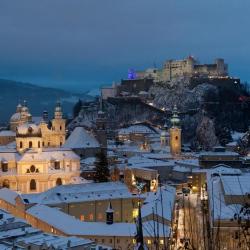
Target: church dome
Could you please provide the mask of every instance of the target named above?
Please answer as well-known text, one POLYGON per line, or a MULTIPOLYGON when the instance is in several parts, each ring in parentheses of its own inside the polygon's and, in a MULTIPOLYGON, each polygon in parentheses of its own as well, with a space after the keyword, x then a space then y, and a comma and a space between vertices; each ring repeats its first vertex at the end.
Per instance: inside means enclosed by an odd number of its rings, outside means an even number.
POLYGON ((15 122, 20 120, 21 118, 21 114, 19 113, 15 113, 11 116, 10 121, 11 122, 15 122))
POLYGON ((30 124, 27 123, 23 124, 17 127, 17 135, 22 136, 28 136, 26 137, 33 136, 39 136, 41 135, 41 131, 39 127, 35 124, 30 124))

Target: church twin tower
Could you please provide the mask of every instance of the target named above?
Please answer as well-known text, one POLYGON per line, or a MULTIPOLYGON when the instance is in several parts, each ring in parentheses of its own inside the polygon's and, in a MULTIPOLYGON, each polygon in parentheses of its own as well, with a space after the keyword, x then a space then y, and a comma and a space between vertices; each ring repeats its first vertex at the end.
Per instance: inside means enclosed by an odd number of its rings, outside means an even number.
POLYGON ((44 111, 42 119, 37 123, 32 122, 32 117, 25 102, 23 106, 19 104, 16 112, 11 118, 10 123, 10 127, 12 131, 16 132, 16 140, 17 148, 18 152, 22 153, 27 149, 36 149, 38 150, 44 147, 58 147, 62 146, 65 142, 66 129, 65 128, 65 119, 63 119, 63 114, 62 109, 60 103, 57 103, 55 109, 54 114, 54 118, 49 123, 47 111, 44 111))
MULTIPOLYGON (((176 156, 181 154, 181 136, 180 117, 179 119, 177 108, 175 104, 173 111, 173 114, 170 120, 171 122, 171 127, 169 130, 169 141, 170 151, 173 156, 176 156)), ((168 142, 168 140, 167 127, 165 123, 164 128, 164 129, 161 134, 161 144, 162 146, 166 146, 168 142)))

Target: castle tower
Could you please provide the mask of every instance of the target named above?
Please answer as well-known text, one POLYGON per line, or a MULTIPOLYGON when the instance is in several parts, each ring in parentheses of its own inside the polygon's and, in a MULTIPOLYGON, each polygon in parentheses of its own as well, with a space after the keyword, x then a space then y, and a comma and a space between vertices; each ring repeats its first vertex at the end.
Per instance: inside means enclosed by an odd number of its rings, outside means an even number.
POLYGON ((178 114, 177 108, 175 104, 173 111, 173 114, 171 120, 171 127, 169 131, 170 133, 170 151, 172 155, 180 155, 181 153, 181 135, 180 120, 178 114))

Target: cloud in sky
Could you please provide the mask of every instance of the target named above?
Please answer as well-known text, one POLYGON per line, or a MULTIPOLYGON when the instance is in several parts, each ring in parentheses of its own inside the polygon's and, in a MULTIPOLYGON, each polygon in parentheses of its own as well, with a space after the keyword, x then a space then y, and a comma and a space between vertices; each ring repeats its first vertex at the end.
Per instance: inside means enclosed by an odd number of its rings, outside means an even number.
POLYGON ((31 82, 82 90, 109 83, 126 76, 127 69, 131 67, 138 69, 150 67, 155 63, 160 67, 165 59, 174 58, 181 58, 191 54, 199 58, 201 62, 209 62, 217 57, 224 57, 229 64, 231 73, 245 79, 250 79, 248 68, 250 59, 249 38, 248 32, 250 21, 249 13, 250 7, 250 0, 211 0, 207 1, 193 0, 125 0, 45 0, 41 1, 27 0, 0 0, 0 77, 21 80, 26 80, 31 82))

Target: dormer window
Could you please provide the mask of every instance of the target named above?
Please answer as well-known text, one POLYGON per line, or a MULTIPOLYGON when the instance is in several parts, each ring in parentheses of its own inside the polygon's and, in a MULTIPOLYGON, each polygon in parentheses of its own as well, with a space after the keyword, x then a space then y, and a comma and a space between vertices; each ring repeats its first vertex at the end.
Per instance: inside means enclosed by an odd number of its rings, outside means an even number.
POLYGON ((33 128, 31 127, 29 127, 28 130, 29 133, 32 133, 33 132, 33 128))

